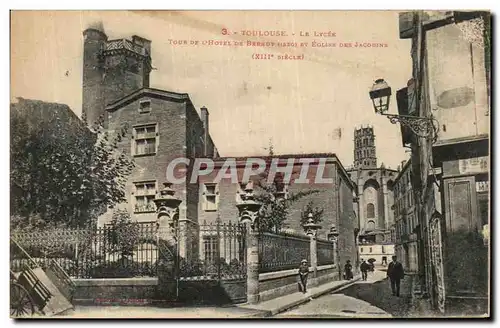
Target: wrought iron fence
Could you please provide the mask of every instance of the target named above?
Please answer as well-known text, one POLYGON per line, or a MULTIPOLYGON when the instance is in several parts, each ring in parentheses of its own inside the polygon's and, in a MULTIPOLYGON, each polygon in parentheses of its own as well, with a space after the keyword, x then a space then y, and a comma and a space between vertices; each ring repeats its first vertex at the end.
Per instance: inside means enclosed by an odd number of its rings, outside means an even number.
POLYGON ((60 229, 32 232, 20 232, 12 234, 12 238, 24 249, 26 253, 11 247, 11 271, 21 271, 23 267, 33 261, 44 268, 48 267, 52 259, 73 278, 95 278, 156 276, 156 263, 158 258, 157 237, 157 223, 132 223, 119 226, 109 226, 88 230, 60 229))
POLYGON ((305 259, 310 261, 310 238, 306 236, 287 234, 277 234, 266 232, 261 232, 258 237, 259 241, 259 272, 261 273, 285 270, 296 268, 300 265, 301 260, 305 259))
POLYGON ((205 222, 197 226, 196 234, 188 226, 179 228, 181 237, 179 240, 184 240, 189 244, 190 241, 197 241, 200 245, 192 245, 192 249, 199 249, 198 254, 193 254, 184 258, 179 258, 179 278, 184 280, 191 279, 215 280, 236 279, 246 277, 246 233, 245 226, 237 223, 224 223, 220 222, 208 223, 205 222))
POLYGON ((333 247, 333 243, 331 241, 325 240, 317 239, 317 262, 319 266, 323 265, 334 264, 334 260, 335 256, 333 247))
POLYGON ((160 259, 175 264, 179 279, 199 279, 212 280, 237 279, 246 277, 246 226, 237 223, 205 222, 199 225, 192 223, 183 223, 174 227, 165 226, 160 229, 156 223, 138 223, 124 224, 117 226, 111 225, 89 230, 63 229, 29 232, 12 232, 12 238, 20 247, 11 247, 10 256, 11 270, 18 273, 27 265, 31 266, 35 263, 43 268, 47 268, 54 260, 71 278, 107 278, 157 276, 158 263, 160 259))

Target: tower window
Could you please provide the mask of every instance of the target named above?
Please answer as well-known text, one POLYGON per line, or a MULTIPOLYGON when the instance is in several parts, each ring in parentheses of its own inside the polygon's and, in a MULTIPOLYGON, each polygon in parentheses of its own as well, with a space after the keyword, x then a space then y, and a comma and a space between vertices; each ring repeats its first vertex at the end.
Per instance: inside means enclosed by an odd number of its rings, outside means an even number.
POLYGON ((369 203, 366 208, 367 212, 367 218, 374 218, 375 216, 375 208, 373 203, 369 203))

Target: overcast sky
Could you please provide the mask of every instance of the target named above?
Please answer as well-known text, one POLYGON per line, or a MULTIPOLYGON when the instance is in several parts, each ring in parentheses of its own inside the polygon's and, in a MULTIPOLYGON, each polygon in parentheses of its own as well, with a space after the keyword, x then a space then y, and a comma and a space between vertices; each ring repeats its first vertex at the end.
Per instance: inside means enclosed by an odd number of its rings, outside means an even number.
MULTIPOLYGON (((11 98, 23 97, 67 104, 80 116, 81 110, 82 50, 83 46, 82 31, 92 23, 101 20, 109 39, 129 38, 134 34, 152 40, 152 61, 155 68, 151 75, 151 87, 189 94, 197 109, 205 105, 209 110, 211 134, 222 156, 244 156, 266 154, 270 138, 277 153, 335 152, 346 167, 353 163, 353 133, 355 127, 371 125, 375 128, 378 160, 395 169, 408 155, 402 147, 399 125, 393 125, 385 118, 374 113, 368 93, 373 81, 378 78, 385 78, 393 89, 390 112, 397 113, 395 91, 405 86, 411 76, 410 41, 398 39, 398 12, 338 11, 315 11, 223 12, 209 11, 187 12, 143 12, 139 13, 106 11, 38 12, 12 12, 11 63, 11 98), (387 48, 318 48, 284 49, 241 47, 237 48, 215 47, 172 46, 168 39, 205 40, 248 40, 238 33, 230 38, 221 34, 222 27, 237 32, 243 30, 284 30, 289 36, 276 39, 269 37, 265 41, 285 41, 308 42, 316 41, 341 42, 372 42, 387 43, 387 48), (251 55, 256 52, 275 54, 304 54, 305 59, 301 61, 251 60, 251 55), (300 31, 335 32, 336 37, 327 39, 308 37, 299 37, 300 31)), ((254 42, 265 38, 252 38, 254 42)))

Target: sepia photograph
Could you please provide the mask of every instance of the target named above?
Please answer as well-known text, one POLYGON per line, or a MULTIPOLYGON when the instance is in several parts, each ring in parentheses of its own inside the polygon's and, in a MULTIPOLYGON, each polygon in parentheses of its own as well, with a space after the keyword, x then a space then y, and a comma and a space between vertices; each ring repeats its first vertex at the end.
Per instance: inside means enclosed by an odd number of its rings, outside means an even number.
POLYGON ((491 38, 491 11, 482 10, 10 10, 10 293, 10 318, 15 319, 328 319, 412 319, 467 318, 488 319, 492 317, 490 214, 491 38))

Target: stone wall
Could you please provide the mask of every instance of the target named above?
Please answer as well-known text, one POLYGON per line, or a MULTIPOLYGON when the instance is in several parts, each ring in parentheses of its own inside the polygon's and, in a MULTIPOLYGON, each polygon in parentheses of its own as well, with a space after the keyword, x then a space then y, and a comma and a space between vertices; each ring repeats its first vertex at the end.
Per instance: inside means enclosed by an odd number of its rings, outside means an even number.
POLYGON ((151 304, 155 298, 158 282, 158 278, 117 278, 115 279, 75 279, 74 281, 76 288, 73 298, 73 304, 99 305, 142 305, 151 304))
MULTIPOLYGON (((293 269, 291 270, 287 270, 261 274, 259 276, 259 299, 261 302, 297 292, 298 290, 298 269, 293 269)), ((308 285, 311 286, 315 286, 338 280, 338 273, 334 265, 325 265, 317 268, 317 277, 314 279, 312 273, 309 274, 308 285)), ((313 271, 311 267, 309 271, 313 271)))

